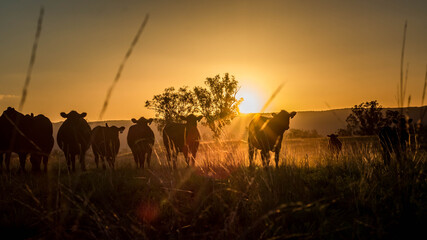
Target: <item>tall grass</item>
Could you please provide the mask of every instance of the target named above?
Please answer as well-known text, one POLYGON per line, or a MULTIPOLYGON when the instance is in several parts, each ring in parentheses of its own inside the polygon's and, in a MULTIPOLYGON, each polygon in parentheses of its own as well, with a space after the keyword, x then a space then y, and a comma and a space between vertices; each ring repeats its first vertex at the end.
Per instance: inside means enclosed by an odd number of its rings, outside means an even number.
POLYGON ((399 168, 394 164, 384 166, 374 138, 343 138, 344 148, 340 156, 333 156, 324 150, 325 139, 286 141, 281 157, 282 161, 280 167, 264 169, 260 167, 248 168, 247 147, 244 143, 220 143, 202 145, 194 168, 187 168, 182 157, 179 158, 178 170, 173 171, 167 166, 163 151, 159 148, 151 169, 137 170, 130 155, 123 154, 117 161, 116 171, 95 169, 92 160, 89 171, 68 175, 60 154, 52 154, 48 175, 19 175, 14 173, 1 175, 0 188, 0 225, 4 234, 10 233, 18 238, 53 239, 61 238, 100 239, 230 239, 306 239, 310 238, 333 239, 372 239, 409 238, 408 234, 421 233, 426 219, 427 207, 426 154, 421 152, 411 153, 404 168, 399 168))

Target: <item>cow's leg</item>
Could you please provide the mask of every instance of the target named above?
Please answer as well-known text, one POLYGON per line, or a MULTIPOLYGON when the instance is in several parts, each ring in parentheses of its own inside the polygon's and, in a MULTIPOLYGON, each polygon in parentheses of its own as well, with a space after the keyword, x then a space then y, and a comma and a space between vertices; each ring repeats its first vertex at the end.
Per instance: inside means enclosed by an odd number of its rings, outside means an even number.
POLYGON ((196 144, 192 146, 190 150, 191 150, 191 162, 192 166, 195 166, 195 161, 198 149, 198 144, 196 144))
POLYGON ((176 169, 177 158, 178 152, 177 151, 173 151, 172 155, 173 169, 176 169))
POLYGON ((40 155, 35 154, 31 154, 30 157, 30 161, 32 165, 32 171, 35 172, 40 172, 41 168, 40 165, 41 167, 41 162, 42 156, 40 155))
POLYGON ((99 159, 99 155, 94 151, 94 158, 96 166, 97 169, 98 167, 99 159))
POLYGON ((150 168, 151 156, 152 152, 152 148, 150 146, 147 150, 146 163, 147 161, 147 167, 150 168))
POLYGON ((115 166, 115 158, 114 154, 111 158, 112 167, 114 170, 115 166))
POLYGON ((254 146, 250 143, 248 145, 249 162, 249 166, 252 166, 254 157, 255 150, 254 146))
POLYGON ((105 170, 106 168, 105 160, 105 156, 101 155, 100 156, 100 157, 103 169, 105 170))
POLYGON ((276 147, 275 152, 275 164, 277 169, 279 165, 277 164, 279 164, 280 154, 280 148, 277 149, 276 147))
POLYGON ((43 169, 46 174, 47 170, 48 166, 47 167, 48 163, 48 160, 49 156, 47 155, 42 157, 44 168, 45 169, 43 169))
POLYGON ((3 161, 4 155, 3 157, 4 153, 0 153, 0 173, 2 173, 3 167, 3 161))
POLYGON ((8 151, 5 155, 5 161, 6 171, 9 172, 10 170, 10 165, 11 153, 9 152, 8 151))
POLYGON ((75 156, 76 158, 75 154, 70 154, 69 157, 70 155, 70 160, 71 164, 72 172, 75 172, 75 156))
POLYGON ((140 162, 140 166, 143 170, 145 166, 145 164, 146 152, 145 149, 141 151, 139 155, 140 162))
POLYGON ((182 151, 185 158, 186 164, 187 162, 187 167, 188 167, 190 162, 189 153, 189 149, 188 145, 187 145, 183 147, 183 151, 182 151))
POLYGON ((25 173, 25 162, 27 157, 27 153, 19 153, 18 156, 19 156, 20 166, 20 170, 25 173))
POLYGON ((268 167, 269 163, 269 159, 270 155, 268 150, 266 151, 267 150, 262 150, 261 153, 262 162, 264 167, 268 167))
POLYGON ((80 163, 81 165, 81 169, 82 171, 86 171, 85 162, 85 153, 83 152, 81 152, 79 156, 80 163))

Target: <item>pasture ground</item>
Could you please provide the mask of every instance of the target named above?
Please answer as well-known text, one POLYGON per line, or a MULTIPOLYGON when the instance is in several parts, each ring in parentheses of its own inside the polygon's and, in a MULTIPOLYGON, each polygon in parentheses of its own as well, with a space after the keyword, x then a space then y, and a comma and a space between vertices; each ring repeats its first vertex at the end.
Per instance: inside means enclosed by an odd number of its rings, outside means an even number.
MULTIPOLYGON (((0 231, 3 236, 13 236, 18 239, 231 239, 410 239, 423 232, 427 222, 427 187, 426 172, 427 168, 426 153, 419 151, 409 152, 405 164, 399 165, 395 161, 389 166, 383 166, 381 159, 381 154, 376 138, 343 138, 343 152, 338 156, 332 156, 326 151, 327 138, 286 140, 283 146, 280 167, 263 169, 258 156, 255 168, 248 168, 247 145, 241 142, 206 143, 201 146, 195 167, 187 168, 181 155, 179 159, 178 170, 173 171, 168 167, 162 147, 157 146, 150 169, 136 169, 130 153, 120 153, 114 170, 96 169, 90 150, 86 160, 88 172, 80 172, 80 164, 76 162, 77 171, 69 175, 62 152, 55 152, 51 155, 48 174, 17 173, 19 160, 13 159, 10 173, 3 172, 0 177, 0 231)), ((26 169, 31 170, 28 161, 26 169)), ((269 165, 274 165, 273 158, 269 165)))

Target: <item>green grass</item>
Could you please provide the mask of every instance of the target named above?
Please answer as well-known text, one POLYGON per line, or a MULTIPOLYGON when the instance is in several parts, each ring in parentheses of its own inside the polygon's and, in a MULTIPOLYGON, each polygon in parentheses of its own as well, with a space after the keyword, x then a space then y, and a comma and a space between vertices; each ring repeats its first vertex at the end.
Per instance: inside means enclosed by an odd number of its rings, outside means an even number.
POLYGON ((427 209, 426 154, 418 152, 409 154, 412 158, 403 166, 383 166, 376 142, 368 138, 360 139, 344 139, 344 152, 338 157, 331 156, 325 150, 326 139, 286 140, 282 155, 287 160, 278 168, 262 169, 257 161, 258 167, 248 168, 245 144, 239 146, 228 144, 224 146, 212 144, 201 148, 195 168, 186 168, 181 157, 178 171, 172 171, 167 166, 161 148, 156 148, 158 156, 153 156, 151 169, 136 169, 130 155, 124 154, 119 158, 116 171, 95 169, 92 157, 87 157, 88 171, 68 174, 63 156, 52 154, 47 175, 21 174, 16 173, 18 167, 15 159, 11 174, 2 173, 0 184, 0 229, 3 234, 9 233, 18 238, 51 239, 159 239, 322 239, 372 239, 409 238, 417 233, 423 233, 423 228, 427 222, 427 209))

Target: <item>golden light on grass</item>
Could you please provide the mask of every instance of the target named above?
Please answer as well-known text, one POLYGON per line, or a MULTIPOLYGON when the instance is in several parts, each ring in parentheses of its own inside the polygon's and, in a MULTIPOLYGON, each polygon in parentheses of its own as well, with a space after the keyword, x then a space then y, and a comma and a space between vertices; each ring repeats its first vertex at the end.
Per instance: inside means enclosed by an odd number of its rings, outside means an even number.
POLYGON ((243 88, 239 90, 238 94, 238 98, 242 97, 244 99, 242 103, 240 104, 239 108, 241 113, 258 113, 262 109, 262 105, 264 101, 259 92, 252 88, 243 88))

